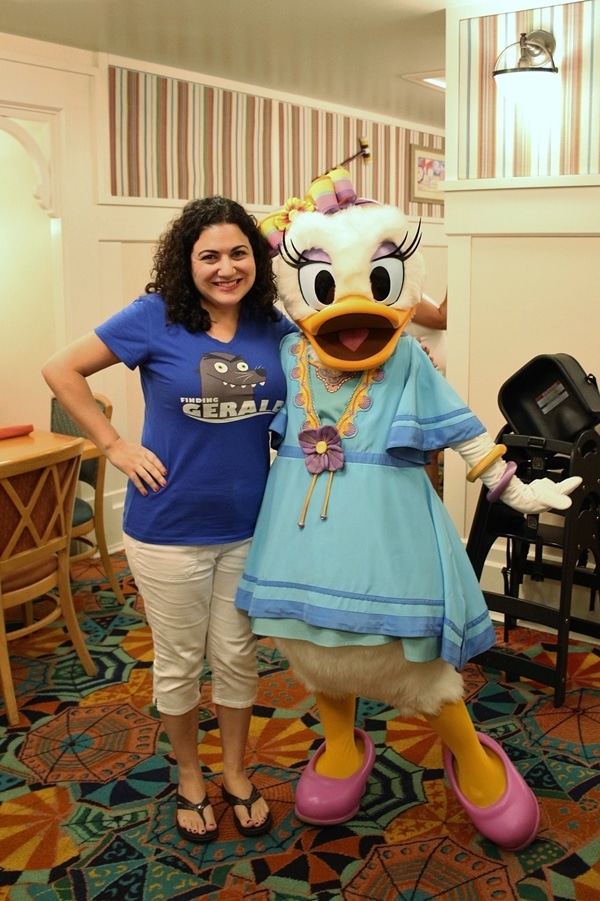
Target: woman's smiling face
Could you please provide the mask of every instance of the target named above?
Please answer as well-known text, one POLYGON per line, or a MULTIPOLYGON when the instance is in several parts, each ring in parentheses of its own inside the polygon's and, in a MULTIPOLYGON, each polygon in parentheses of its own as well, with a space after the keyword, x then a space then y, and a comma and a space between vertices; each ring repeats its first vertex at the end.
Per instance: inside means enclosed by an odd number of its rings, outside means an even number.
POLYGON ((234 224, 225 223, 207 227, 202 232, 193 247, 191 255, 192 275, 194 283, 202 298, 202 305, 209 313, 221 311, 239 305, 253 285, 256 277, 256 264, 249 240, 239 227, 234 224))

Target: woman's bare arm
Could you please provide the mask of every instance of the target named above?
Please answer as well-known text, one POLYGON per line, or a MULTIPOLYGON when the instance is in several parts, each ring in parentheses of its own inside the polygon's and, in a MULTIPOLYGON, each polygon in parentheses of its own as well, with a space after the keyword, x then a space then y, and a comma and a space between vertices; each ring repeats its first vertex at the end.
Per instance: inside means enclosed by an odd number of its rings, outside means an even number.
POLYGON ((447 294, 439 307, 434 303, 422 297, 412 318, 412 322, 421 326, 439 330, 443 330, 447 328, 447 294))
POLYGON ((166 469, 155 453, 139 444, 128 441, 120 436, 113 425, 105 417, 96 403, 87 379, 90 375, 121 362, 95 333, 91 331, 55 354, 43 365, 42 374, 54 394, 71 417, 115 466, 128 476, 142 494, 147 495, 147 487, 154 491, 166 485, 166 469))

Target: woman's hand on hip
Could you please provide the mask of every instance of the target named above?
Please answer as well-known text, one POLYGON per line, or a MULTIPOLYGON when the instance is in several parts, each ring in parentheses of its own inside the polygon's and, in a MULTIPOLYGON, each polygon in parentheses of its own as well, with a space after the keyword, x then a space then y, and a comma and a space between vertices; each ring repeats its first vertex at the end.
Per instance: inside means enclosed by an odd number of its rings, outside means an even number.
POLYGON ((129 478, 140 493, 145 496, 148 494, 148 489, 154 492, 167 485, 166 475, 167 471, 165 466, 155 453, 142 445, 119 438, 106 452, 106 456, 114 466, 120 470, 129 478))

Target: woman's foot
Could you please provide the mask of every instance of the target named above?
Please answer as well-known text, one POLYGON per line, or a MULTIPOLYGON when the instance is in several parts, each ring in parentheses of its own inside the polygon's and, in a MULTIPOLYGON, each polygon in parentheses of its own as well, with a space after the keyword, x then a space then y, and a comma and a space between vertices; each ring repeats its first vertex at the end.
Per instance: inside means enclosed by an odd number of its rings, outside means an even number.
POLYGON ((253 835, 268 831, 271 825, 271 813, 267 803, 260 793, 254 787, 246 775, 238 776, 229 776, 222 781, 222 790, 224 799, 232 805, 236 826, 242 834, 253 835))
POLYGON ((205 785, 196 781, 192 783, 180 778, 177 796, 178 801, 176 813, 176 825, 188 833, 200 836, 207 834, 216 837, 217 831, 217 825, 213 809, 208 798, 205 785), (187 802, 189 806, 179 804, 180 799, 187 802))
POLYGON ((214 840, 218 834, 218 828, 208 829, 206 825, 206 812, 213 809, 207 795, 205 795, 203 801, 197 804, 191 802, 185 798, 178 792, 176 796, 176 827, 180 835, 187 840, 198 843, 204 843, 214 840), (199 830, 194 827, 187 827, 182 824, 179 819, 180 812, 184 816, 191 813, 199 817, 203 828, 199 830))

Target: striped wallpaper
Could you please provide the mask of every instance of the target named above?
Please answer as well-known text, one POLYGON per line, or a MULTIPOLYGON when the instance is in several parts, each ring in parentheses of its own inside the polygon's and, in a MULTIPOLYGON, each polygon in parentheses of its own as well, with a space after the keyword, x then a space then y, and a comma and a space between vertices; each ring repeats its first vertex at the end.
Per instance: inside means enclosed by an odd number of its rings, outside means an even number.
POLYGON ((302 196, 312 179, 359 150, 359 137, 368 139, 372 162, 365 164, 360 158, 349 166, 357 194, 398 205, 409 215, 443 218, 443 204, 410 202, 410 144, 416 144, 444 151, 444 137, 428 133, 268 98, 109 65, 108 72, 111 195, 121 197, 184 199, 220 193, 250 206, 277 206, 291 196, 302 196))
POLYGON ((494 16, 461 20, 460 26, 460 58, 459 89, 462 118, 459 124, 458 179, 506 178, 524 176, 596 175, 600 173, 600 60, 597 55, 600 44, 600 4, 595 0, 577 2, 494 16), (492 72, 496 59, 507 46, 519 40, 519 34, 541 29, 552 32, 556 41, 555 61, 558 68, 558 93, 554 100, 539 106, 540 121, 498 98, 492 72))

